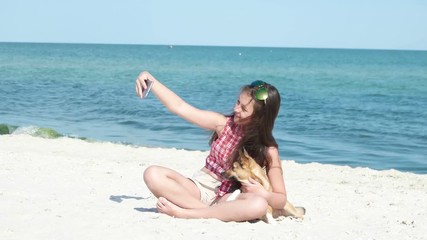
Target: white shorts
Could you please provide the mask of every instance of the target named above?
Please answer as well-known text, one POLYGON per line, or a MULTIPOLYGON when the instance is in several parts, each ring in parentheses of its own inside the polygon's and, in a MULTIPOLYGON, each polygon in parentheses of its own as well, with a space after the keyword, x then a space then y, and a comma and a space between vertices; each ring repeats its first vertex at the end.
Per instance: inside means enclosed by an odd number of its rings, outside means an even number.
POLYGON ((204 203, 208 205, 212 205, 216 199, 216 195, 221 184, 222 183, 207 173, 201 170, 194 173, 193 177, 188 178, 194 182, 200 191, 200 200, 204 203))

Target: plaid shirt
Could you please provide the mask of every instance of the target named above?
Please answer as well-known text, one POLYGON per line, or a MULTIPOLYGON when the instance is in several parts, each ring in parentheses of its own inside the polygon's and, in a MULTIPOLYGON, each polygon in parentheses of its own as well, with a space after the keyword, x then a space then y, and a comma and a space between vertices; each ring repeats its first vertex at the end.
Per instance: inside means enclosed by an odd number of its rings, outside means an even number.
POLYGON ((235 181, 223 178, 223 174, 227 169, 226 163, 228 159, 241 139, 243 134, 241 126, 235 124, 232 117, 229 117, 223 130, 221 134, 211 145, 211 149, 209 154, 207 158, 205 167, 209 170, 216 174, 222 181, 217 193, 217 197, 221 197, 230 191, 234 182, 235 181))

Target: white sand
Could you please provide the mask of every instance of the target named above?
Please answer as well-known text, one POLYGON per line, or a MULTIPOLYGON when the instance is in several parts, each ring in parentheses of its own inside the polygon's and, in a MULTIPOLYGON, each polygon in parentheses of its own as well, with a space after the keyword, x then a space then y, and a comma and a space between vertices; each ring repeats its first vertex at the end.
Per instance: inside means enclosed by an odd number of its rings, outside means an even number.
POLYGON ((207 152, 136 147, 107 143, 91 143, 75 139, 48 139, 36 138, 25 135, 2 135, 0 139, 0 240, 31 239, 127 239, 322 239, 427 239, 427 176, 395 171, 376 171, 368 169, 318 164, 298 164, 292 161, 283 162, 289 201, 307 208, 307 215, 303 221, 286 218, 274 225, 269 225, 263 222, 251 223, 226 223, 213 219, 176 219, 156 212, 155 207, 156 200, 143 183, 142 174, 147 165, 158 164, 174 168, 189 176, 203 165, 207 152))

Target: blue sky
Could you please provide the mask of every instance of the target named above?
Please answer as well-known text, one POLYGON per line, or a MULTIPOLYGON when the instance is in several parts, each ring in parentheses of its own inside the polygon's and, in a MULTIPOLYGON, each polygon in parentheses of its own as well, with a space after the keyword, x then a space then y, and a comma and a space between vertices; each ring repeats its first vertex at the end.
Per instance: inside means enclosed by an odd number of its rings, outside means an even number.
POLYGON ((211 1, 183 0, 179 1, 155 0, 118 0, 114 1, 98 0, 0 0, 0 42, 46 42, 91 43, 154 44, 179 45, 251 46, 339 48, 389 49, 427 50, 427 0, 301 0, 297 1, 279 0, 221 0, 211 1))

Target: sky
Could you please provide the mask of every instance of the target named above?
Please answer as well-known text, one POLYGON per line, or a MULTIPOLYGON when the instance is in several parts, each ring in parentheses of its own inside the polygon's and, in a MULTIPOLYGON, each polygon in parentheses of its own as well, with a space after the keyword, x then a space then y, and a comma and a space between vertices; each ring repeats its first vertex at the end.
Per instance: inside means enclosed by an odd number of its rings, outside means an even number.
POLYGON ((217 0, 213 1, 193 0, 109 0, 0 0, 0 42, 98 43, 127 44, 183 45, 280 47, 327 48, 381 49, 418 50, 427 50, 427 0, 421 0, 248 0, 217 0))

